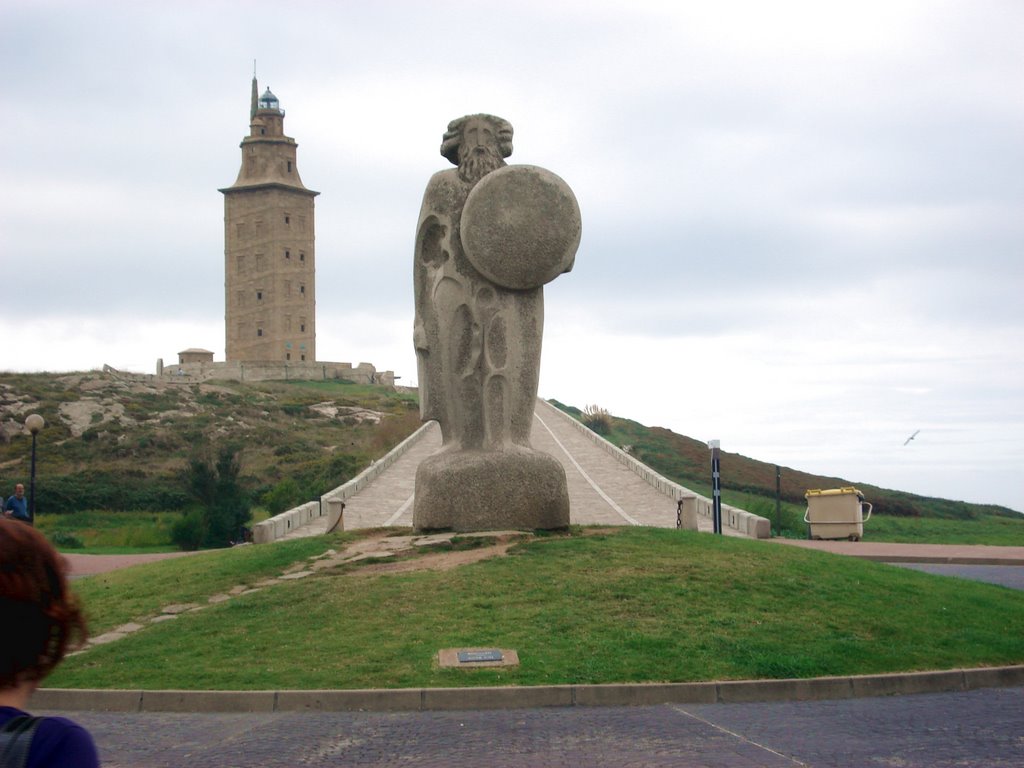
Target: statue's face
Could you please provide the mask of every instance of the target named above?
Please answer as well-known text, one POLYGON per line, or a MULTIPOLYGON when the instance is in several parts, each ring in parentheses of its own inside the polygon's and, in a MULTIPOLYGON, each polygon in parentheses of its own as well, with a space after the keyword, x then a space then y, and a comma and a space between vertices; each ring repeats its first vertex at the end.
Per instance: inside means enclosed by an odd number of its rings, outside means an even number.
POLYGON ((459 163, 459 174, 463 181, 474 184, 486 174, 501 167, 505 164, 501 154, 498 137, 495 127, 490 121, 479 119, 470 119, 462 128, 458 153, 459 163))
POLYGON ((489 152, 499 154, 497 137, 491 122, 478 119, 472 119, 462 129, 462 142, 460 148, 460 158, 472 154, 483 154, 489 152))

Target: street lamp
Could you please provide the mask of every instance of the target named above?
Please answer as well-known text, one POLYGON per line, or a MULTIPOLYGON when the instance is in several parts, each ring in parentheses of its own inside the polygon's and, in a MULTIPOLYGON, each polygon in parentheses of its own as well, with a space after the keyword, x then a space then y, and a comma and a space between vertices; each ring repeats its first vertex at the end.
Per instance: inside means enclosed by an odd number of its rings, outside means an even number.
POLYGON ((36 444, 37 434, 45 427, 45 421, 39 414, 30 414, 25 421, 25 426, 32 435, 32 444, 30 478, 29 505, 29 520, 30 524, 34 525, 35 512, 35 487, 36 465, 36 444))

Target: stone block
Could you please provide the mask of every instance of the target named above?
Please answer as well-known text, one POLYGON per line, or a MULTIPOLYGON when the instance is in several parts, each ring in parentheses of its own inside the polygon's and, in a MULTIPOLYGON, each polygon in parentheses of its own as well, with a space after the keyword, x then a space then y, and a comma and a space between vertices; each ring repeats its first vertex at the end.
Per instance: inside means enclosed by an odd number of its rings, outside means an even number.
POLYGON ((722 703, 734 703, 841 699, 851 698, 854 694, 849 677, 826 677, 824 678, 768 680, 734 681, 718 683, 718 700, 722 703))
POLYGON ((749 537, 757 539, 767 539, 771 538, 771 524, 769 520, 760 516, 749 514, 747 521, 747 528, 746 532, 749 537))
POLYGON ((698 507, 696 496, 684 496, 682 499, 682 516, 681 514, 682 529, 687 530, 695 531, 699 530, 698 507))
POLYGON ((101 690, 77 689, 58 689, 40 688, 33 693, 30 700, 30 709, 35 710, 61 710, 72 711, 77 710, 119 712, 136 712, 141 710, 142 692, 138 690, 121 690, 117 689, 101 690))
POLYGON ((361 690, 282 691, 277 694, 277 711, 415 711, 420 709, 422 696, 420 689, 367 689, 361 690))
POLYGON ((991 687, 1009 687, 1024 686, 1024 665, 993 667, 968 669, 964 670, 965 685, 967 689, 973 689, 991 687))
POLYGON ((272 712, 275 708, 275 693, 271 691, 188 691, 163 690, 159 691, 143 691, 140 711, 159 712, 272 712))
POLYGON ((526 708, 571 706, 573 702, 573 690, 571 686, 539 686, 535 687, 485 687, 461 688, 423 689, 423 710, 470 710, 526 708))
POLYGON ((417 530, 436 530, 477 531, 515 529, 559 529, 569 526, 569 499, 564 469, 555 459, 539 451, 521 450, 517 451, 464 451, 442 452, 424 460, 417 469, 413 524, 417 530))
POLYGON ((863 697, 943 692, 963 690, 966 685, 963 670, 945 670, 947 671, 913 672, 866 676, 855 676, 851 678, 854 696, 863 697))
POLYGON ((344 530, 344 521, 343 516, 345 505, 341 498, 331 498, 326 500, 327 514, 327 524, 326 531, 337 530, 344 530))
POLYGON ((684 684, 620 684, 575 686, 575 703, 580 706, 646 706, 673 703, 688 704, 712 704, 717 702, 717 687, 715 683, 688 683, 684 684))

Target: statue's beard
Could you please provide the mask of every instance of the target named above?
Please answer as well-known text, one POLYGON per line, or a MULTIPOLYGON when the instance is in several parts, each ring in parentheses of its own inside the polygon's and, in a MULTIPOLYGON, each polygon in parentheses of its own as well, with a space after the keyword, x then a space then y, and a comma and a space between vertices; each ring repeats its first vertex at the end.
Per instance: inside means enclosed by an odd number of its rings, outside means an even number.
POLYGON ((489 147, 475 148, 466 153, 460 160, 458 171, 459 177, 464 181, 471 184, 475 184, 487 174, 506 165, 503 159, 497 151, 489 147))

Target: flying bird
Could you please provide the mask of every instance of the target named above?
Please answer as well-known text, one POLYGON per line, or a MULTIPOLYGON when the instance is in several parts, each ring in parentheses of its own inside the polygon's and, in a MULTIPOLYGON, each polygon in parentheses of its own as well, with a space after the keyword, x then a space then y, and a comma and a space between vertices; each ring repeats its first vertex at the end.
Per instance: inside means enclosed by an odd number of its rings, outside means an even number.
POLYGON ((916 430, 912 435, 908 437, 904 443, 904 447, 905 446, 910 442, 919 434, 920 430, 916 430))

